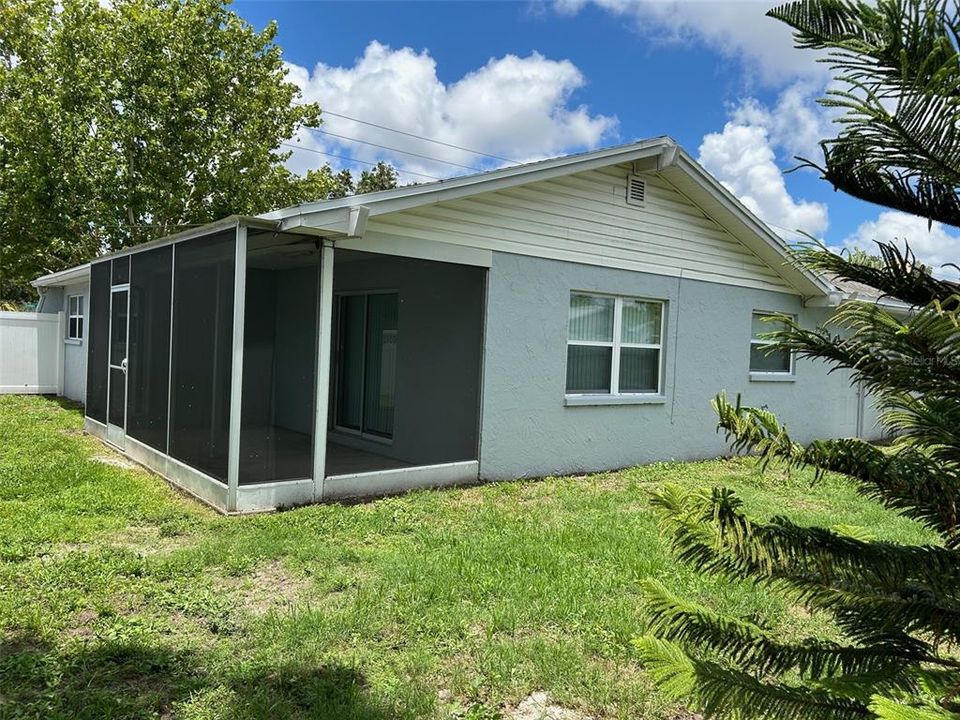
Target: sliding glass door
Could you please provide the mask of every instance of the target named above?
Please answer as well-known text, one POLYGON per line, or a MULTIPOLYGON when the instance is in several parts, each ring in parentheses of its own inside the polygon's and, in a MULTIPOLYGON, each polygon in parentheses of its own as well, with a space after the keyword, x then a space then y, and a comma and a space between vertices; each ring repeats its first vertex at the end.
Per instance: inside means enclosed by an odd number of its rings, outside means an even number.
POLYGON ((393 292, 343 294, 338 298, 337 329, 337 362, 335 424, 338 429, 382 439, 392 439, 394 422, 398 327, 398 294, 393 292))

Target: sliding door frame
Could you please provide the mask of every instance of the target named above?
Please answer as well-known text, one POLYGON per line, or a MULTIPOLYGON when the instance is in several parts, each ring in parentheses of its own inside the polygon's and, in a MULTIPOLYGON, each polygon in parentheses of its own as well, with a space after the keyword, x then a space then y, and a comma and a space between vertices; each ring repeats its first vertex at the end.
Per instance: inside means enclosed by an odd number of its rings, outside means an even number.
POLYGON ((333 407, 332 425, 334 430, 341 433, 386 445, 392 445, 394 440, 394 431, 388 436, 363 431, 366 409, 365 395, 366 391, 367 347, 367 333, 369 318, 369 297, 376 295, 395 295, 397 299, 398 316, 399 315, 400 293, 398 289, 376 289, 335 292, 334 297, 335 318, 334 329, 334 343, 336 362, 334 370, 333 407), (359 429, 351 428, 339 424, 341 378, 343 367, 342 322, 344 298, 360 296, 364 297, 360 378, 360 414, 359 429))

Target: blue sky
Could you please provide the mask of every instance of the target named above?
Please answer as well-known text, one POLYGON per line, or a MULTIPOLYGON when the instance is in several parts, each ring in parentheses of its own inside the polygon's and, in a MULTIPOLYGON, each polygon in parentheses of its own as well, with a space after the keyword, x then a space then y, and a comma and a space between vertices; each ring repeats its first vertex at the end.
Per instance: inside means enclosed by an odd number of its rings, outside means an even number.
MULTIPOLYGON (((238 0, 233 8, 258 28, 275 19, 279 25, 278 42, 304 95, 330 111, 488 154, 524 161, 665 134, 671 135, 789 241, 799 227, 837 246, 868 245, 873 238, 891 239, 905 236, 927 261, 938 265, 960 255, 960 239, 938 226, 928 233, 924 221, 888 212, 837 193, 810 170, 784 175, 779 171, 795 166, 794 153, 817 154, 816 141, 830 131, 830 119, 814 102, 831 78, 810 53, 793 49, 787 28, 763 15, 768 4, 751 0, 736 2, 581 0, 505 2, 275 2, 238 0)), ((314 150, 371 161, 385 158, 407 172, 406 181, 469 172, 461 166, 488 168, 499 163, 484 156, 427 142, 330 115, 324 128, 331 133, 446 160, 448 164, 313 132, 303 132, 296 142, 314 150)), ((299 170, 329 161, 336 167, 345 163, 313 152, 297 151, 290 165, 299 170)))

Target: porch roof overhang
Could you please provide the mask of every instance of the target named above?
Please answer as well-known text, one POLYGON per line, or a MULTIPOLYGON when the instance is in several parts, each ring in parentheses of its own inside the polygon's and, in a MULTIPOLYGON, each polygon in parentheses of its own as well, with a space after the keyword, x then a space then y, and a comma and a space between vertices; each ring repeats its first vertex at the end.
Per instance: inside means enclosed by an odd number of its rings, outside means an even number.
POLYGON ((30 282, 36 288, 57 287, 88 279, 92 262, 93 263, 142 252, 166 245, 240 226, 270 231, 277 231, 280 225, 275 221, 266 220, 260 217, 236 215, 233 215, 154 240, 99 256, 89 263, 41 276, 30 282))

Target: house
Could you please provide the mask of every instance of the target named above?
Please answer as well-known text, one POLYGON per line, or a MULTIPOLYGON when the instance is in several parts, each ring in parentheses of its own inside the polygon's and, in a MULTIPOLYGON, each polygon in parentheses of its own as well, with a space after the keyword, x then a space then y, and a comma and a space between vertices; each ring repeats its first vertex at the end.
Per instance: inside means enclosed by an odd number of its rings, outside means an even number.
POLYGON ((826 320, 846 295, 826 279, 788 263, 785 244, 671 139, 660 138, 428 184, 277 210, 257 217, 233 217, 97 259, 89 265, 38 278, 42 312, 65 312, 64 393, 85 403, 85 429, 226 513, 242 512, 440 485, 619 468, 649 461, 711 457, 726 452, 709 401, 716 392, 741 393, 746 403, 775 408, 797 438, 876 435, 874 408, 846 374, 814 361, 764 352, 765 315, 785 312, 809 327, 826 320))

